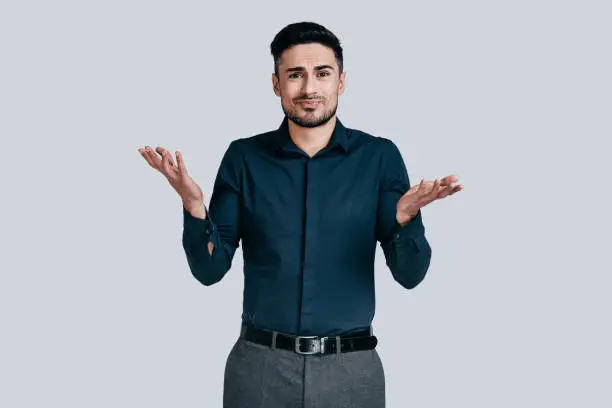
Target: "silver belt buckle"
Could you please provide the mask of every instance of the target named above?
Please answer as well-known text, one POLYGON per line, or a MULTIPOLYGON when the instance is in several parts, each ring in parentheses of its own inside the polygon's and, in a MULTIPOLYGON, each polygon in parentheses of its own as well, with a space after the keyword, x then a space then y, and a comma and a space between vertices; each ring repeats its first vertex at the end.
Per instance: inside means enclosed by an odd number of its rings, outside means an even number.
POLYGON ((320 353, 324 353, 325 349, 325 342, 327 338, 325 337, 318 338, 318 336, 295 336, 295 352, 299 354, 310 355, 320 353), (313 346, 308 350, 303 352, 300 348, 300 339, 317 339, 317 341, 309 342, 313 346))

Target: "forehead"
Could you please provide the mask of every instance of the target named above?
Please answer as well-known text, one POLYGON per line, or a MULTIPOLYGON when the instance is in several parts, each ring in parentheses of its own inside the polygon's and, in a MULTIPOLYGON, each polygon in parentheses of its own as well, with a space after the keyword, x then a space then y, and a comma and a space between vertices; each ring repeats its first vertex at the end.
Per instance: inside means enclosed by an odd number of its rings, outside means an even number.
POLYGON ((279 66, 283 68, 287 68, 297 66, 303 66, 307 67, 319 65, 330 65, 337 68, 337 64, 333 50, 328 47, 318 43, 311 43, 307 44, 301 44, 295 45, 283 52, 281 56, 279 66))

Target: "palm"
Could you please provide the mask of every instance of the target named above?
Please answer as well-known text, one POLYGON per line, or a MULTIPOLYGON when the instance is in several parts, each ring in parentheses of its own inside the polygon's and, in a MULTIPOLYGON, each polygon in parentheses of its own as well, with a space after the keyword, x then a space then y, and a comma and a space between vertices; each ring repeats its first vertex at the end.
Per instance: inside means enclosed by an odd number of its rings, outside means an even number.
POLYGON ((430 181, 421 180, 419 184, 413 186, 398 200, 397 207, 397 214, 398 222, 403 223, 415 216, 419 209, 435 200, 444 198, 457 192, 462 190, 463 186, 457 183, 458 177, 454 175, 450 175, 440 180, 430 181))
POLYGON ((189 175, 187 169, 184 163, 180 152, 176 151, 176 165, 171 154, 165 149, 161 147, 157 147, 154 151, 148 147, 144 149, 138 149, 150 166, 154 168, 164 175, 172 186, 182 198, 184 201, 203 202, 204 200, 203 192, 196 182, 189 175))

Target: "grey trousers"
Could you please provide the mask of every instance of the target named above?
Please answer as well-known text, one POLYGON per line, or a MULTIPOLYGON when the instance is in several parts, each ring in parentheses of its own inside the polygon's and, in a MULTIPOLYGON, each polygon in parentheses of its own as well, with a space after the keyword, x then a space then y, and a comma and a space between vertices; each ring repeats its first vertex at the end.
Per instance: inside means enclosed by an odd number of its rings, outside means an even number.
POLYGON ((245 340, 241 335, 234 344, 227 358, 224 375, 223 408, 385 408, 385 381, 382 361, 376 349, 324 355, 306 355, 298 354, 293 351, 262 345, 245 340))

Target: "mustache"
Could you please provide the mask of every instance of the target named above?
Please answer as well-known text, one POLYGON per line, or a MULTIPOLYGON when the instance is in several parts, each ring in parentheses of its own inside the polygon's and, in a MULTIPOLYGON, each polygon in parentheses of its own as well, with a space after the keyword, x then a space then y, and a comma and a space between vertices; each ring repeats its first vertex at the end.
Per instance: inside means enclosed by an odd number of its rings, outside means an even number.
POLYGON ((294 100, 297 102, 306 101, 323 100, 325 99, 322 97, 301 97, 294 100))

